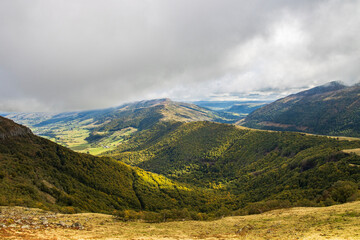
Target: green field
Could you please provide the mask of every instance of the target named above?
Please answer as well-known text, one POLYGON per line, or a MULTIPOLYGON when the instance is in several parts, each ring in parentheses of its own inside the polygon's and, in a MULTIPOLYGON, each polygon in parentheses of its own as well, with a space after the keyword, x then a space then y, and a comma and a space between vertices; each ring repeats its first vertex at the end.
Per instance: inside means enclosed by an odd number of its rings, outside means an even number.
POLYGON ((124 141, 124 138, 129 136, 137 131, 137 129, 130 127, 122 129, 118 131, 112 132, 107 131, 103 132, 93 132, 94 127, 95 129, 99 125, 95 125, 93 119, 88 119, 88 120, 79 122, 75 120, 70 123, 66 124, 60 123, 49 126, 43 127, 33 127, 32 130, 37 134, 59 144, 67 147, 75 151, 97 155, 107 151, 116 149, 116 147, 124 141), (106 136, 102 138, 98 141, 90 142, 86 139, 90 136, 90 133, 106 136))

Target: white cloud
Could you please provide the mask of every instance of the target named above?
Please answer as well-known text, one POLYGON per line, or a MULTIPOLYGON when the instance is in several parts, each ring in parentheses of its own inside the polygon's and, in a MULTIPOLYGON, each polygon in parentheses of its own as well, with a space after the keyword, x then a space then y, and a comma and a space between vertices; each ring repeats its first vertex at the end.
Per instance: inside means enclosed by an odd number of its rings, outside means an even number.
POLYGON ((225 95, 232 96, 257 91, 282 92, 336 80, 352 83, 358 81, 359 72, 360 26, 360 1, 349 0, 289 1, 281 0, 227 1, 205 0, 193 1, 187 0, 179 1, 151 0, 139 1, 111 0, 107 1, 85 0, 62 1, 33 0, 2 0, 0 4, 0 99, 4 110, 8 104, 16 110, 44 109, 69 110, 106 107, 143 98, 168 97, 185 100, 207 98, 214 95, 225 95), (28 99, 35 101, 32 108, 25 104, 28 99))

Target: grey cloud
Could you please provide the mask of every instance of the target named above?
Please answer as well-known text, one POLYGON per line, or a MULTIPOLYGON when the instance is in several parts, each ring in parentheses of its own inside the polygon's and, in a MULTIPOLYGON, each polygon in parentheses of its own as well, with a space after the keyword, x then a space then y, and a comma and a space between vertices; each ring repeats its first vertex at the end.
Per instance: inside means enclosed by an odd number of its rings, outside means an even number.
POLYGON ((359 1, 293 1, 277 0, 263 1, 259 0, 249 1, 228 0, 224 1, 207 0, 159 1, 75 0, 71 1, 49 0, 2 0, 0 6, 0 110, 9 109, 20 111, 69 110, 107 107, 134 100, 159 97, 169 97, 181 100, 205 99, 213 94, 254 92, 266 88, 276 88, 281 92, 334 80, 355 81, 359 71, 359 1))

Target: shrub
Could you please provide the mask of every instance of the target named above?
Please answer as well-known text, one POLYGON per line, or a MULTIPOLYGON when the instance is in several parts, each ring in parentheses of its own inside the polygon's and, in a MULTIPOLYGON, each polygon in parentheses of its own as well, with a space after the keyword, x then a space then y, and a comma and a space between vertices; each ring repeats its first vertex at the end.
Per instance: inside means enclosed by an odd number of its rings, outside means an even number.
POLYGON ((338 202, 343 203, 347 202, 348 199, 357 192, 358 188, 357 184, 353 182, 349 181, 336 181, 329 190, 331 198, 335 201, 338 202))
POLYGON ((119 211, 116 211, 112 214, 114 215, 116 219, 123 221, 131 221, 138 220, 143 218, 143 213, 141 212, 137 212, 133 210, 129 209, 125 210, 119 211))
POLYGON ((62 212, 68 214, 72 214, 76 213, 76 212, 75 208, 70 206, 65 206, 67 207, 63 207, 59 210, 62 212))
POLYGON ((155 223, 161 222, 163 221, 163 217, 160 213, 152 212, 144 212, 144 219, 146 222, 155 223))

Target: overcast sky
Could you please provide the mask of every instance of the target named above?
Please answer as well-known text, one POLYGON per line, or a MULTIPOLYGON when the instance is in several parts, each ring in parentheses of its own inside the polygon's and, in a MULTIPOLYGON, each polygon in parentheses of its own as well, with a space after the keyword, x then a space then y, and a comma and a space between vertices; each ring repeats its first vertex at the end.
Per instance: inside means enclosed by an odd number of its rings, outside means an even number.
POLYGON ((360 0, 250 0, 180 0, 130 0, 126 1, 116 0, 0 0, 0 111, 62 111, 111 107, 128 101, 165 97, 177 100, 239 99, 251 96, 262 98, 272 98, 335 80, 350 84, 360 82, 360 0))

